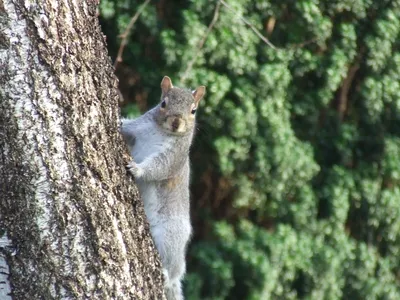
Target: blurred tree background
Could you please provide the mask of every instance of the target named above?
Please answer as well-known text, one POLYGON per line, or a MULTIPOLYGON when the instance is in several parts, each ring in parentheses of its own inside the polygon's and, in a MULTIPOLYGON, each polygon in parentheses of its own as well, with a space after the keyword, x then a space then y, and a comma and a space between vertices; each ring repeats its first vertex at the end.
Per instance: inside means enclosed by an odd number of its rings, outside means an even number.
MULTIPOLYGON (((164 75, 169 75, 177 86, 193 87, 207 85, 207 94, 198 113, 198 130, 192 153, 192 217, 195 235, 188 251, 188 273, 184 284, 186 299, 400 299, 400 0, 231 0, 224 2, 204 0, 180 1, 153 0, 146 5, 131 31, 116 72, 120 79, 120 88, 125 100, 122 110, 124 115, 135 116, 155 105, 160 99, 160 81, 164 75), (243 20, 251 24, 274 44, 276 49, 269 46, 243 20)), ((100 17, 112 58, 116 59, 122 35, 133 16, 143 2, 131 0, 100 0, 100 17)))

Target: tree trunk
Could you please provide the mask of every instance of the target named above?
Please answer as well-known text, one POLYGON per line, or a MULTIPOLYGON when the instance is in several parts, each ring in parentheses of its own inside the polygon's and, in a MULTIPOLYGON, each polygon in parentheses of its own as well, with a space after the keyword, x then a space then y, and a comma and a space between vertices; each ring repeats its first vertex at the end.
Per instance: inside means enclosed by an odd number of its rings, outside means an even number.
POLYGON ((163 299, 163 291, 159 260, 152 242, 137 189, 124 168, 129 158, 119 131, 119 117, 117 83, 106 50, 104 38, 98 24, 95 1, 69 0, 0 0, 0 232, 0 298, 4 300, 11 289, 12 299, 163 299))

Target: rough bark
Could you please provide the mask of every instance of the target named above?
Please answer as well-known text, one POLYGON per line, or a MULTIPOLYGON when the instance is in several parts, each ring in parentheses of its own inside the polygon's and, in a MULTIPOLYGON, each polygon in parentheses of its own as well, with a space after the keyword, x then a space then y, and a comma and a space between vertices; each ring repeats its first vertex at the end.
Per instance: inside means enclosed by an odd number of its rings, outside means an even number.
POLYGON ((117 84, 97 19, 95 1, 71 0, 0 0, 0 282, 0 298, 4 299, 8 292, 7 281, 11 284, 12 298, 18 299, 161 299, 163 294, 160 264, 150 237, 141 202, 133 180, 126 174, 125 165, 129 158, 118 129, 119 119, 117 84))

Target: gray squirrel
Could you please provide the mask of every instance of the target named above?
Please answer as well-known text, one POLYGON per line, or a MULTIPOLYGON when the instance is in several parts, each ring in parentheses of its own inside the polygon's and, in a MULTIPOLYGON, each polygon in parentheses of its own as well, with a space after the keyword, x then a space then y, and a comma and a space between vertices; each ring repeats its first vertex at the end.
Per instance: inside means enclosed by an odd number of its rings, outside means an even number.
POLYGON ((186 248, 192 232, 190 221, 189 186, 189 149, 193 138, 195 125, 195 115, 199 102, 205 94, 205 86, 200 86, 193 92, 173 86, 170 78, 166 75, 161 82, 162 95, 160 103, 155 107, 136 119, 131 120, 127 119, 122 119, 122 134, 134 159, 126 166, 136 179, 138 187, 144 203, 144 209, 150 225, 151 234, 161 258, 165 283, 165 292, 168 300, 178 300, 183 299, 181 287, 181 282, 186 270, 185 256, 186 248))

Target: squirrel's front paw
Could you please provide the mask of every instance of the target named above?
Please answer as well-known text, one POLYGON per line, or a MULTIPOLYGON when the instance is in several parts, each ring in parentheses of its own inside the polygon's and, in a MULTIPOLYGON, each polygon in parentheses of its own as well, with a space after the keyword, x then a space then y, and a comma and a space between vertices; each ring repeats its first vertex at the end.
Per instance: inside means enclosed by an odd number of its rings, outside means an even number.
POLYGON ((127 166, 128 171, 136 178, 138 178, 142 176, 143 172, 142 167, 141 169, 133 159, 127 166))

